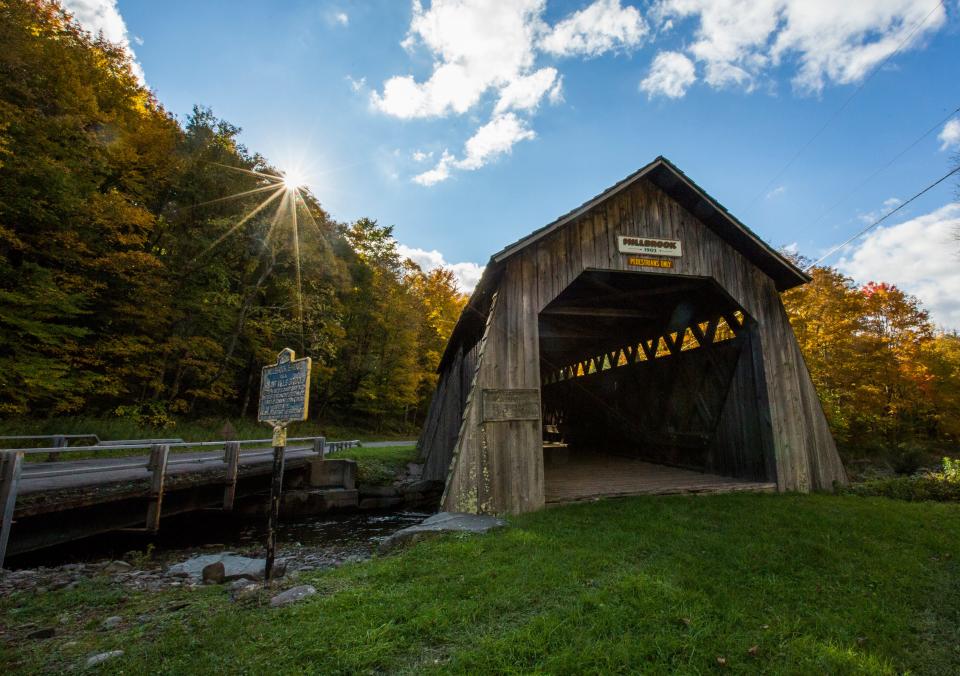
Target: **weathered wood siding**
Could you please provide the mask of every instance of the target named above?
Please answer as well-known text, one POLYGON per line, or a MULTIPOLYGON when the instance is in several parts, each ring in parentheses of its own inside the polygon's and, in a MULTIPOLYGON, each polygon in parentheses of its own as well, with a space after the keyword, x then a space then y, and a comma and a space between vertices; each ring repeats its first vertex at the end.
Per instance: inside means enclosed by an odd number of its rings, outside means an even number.
POLYGON ((425 463, 423 475, 423 479, 444 481, 448 475, 450 463, 460 430, 467 399, 476 369, 476 363, 479 347, 478 343, 466 348, 459 348, 450 366, 441 373, 438 382, 437 388, 432 399, 422 433, 418 444, 420 459, 425 463))
POLYGON ((764 473, 772 460, 779 490, 830 489, 834 481, 845 481, 844 472, 809 375, 772 279, 655 185, 644 179, 601 203, 572 222, 524 248, 502 263, 504 270, 498 289, 498 298, 490 312, 471 391, 463 415, 444 500, 444 508, 495 513, 525 512, 541 507, 544 499, 540 421, 482 422, 479 401, 483 389, 540 389, 538 314, 585 270, 592 269, 713 278, 757 324, 750 338, 750 360, 744 360, 734 389, 743 402, 740 410, 728 405, 718 427, 719 448, 732 452, 746 432, 736 432, 742 425, 766 426, 769 415, 768 447, 748 451, 764 459, 764 473), (673 269, 634 268, 617 248, 618 234, 682 240, 684 256, 673 259, 673 269))

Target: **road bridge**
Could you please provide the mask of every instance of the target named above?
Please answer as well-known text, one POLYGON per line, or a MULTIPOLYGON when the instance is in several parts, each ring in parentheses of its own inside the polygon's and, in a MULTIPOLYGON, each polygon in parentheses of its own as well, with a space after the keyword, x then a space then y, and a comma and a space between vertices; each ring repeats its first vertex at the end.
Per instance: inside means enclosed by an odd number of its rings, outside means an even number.
MULTIPOLYGON (((25 448, 0 450, 0 566, 4 556, 16 555, 113 530, 126 529, 154 532, 159 529, 161 517, 203 509, 233 510, 236 500, 265 494, 269 489, 273 458, 270 439, 234 441, 151 443, 132 442, 55 448, 25 448), (93 456, 52 462, 28 462, 31 457, 73 453, 93 456)), ((304 483, 308 463, 333 451, 360 445, 358 441, 326 441, 323 437, 289 438, 285 456, 284 488, 297 488, 304 483)), ((402 442, 380 442, 376 445, 394 444, 402 442)))

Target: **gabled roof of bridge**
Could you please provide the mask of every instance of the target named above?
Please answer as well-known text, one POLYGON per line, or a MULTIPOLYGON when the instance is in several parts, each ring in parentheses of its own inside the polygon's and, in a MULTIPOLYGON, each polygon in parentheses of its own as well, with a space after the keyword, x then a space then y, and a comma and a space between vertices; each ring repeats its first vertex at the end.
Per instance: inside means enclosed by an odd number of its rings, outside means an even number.
POLYGON ((492 256, 468 303, 454 328, 438 369, 442 370, 466 334, 474 333, 482 327, 492 293, 504 268, 504 262, 524 249, 583 215, 600 204, 643 179, 647 179, 676 201, 772 279, 780 292, 809 282, 811 277, 764 241, 664 156, 659 156, 653 161, 566 214, 508 246, 492 256))
POLYGON ((778 290, 783 291, 808 282, 811 278, 784 256, 764 241, 665 157, 659 156, 650 163, 561 217, 492 255, 491 262, 499 264, 546 236, 578 218, 600 204, 644 178, 655 184, 775 281, 778 290))

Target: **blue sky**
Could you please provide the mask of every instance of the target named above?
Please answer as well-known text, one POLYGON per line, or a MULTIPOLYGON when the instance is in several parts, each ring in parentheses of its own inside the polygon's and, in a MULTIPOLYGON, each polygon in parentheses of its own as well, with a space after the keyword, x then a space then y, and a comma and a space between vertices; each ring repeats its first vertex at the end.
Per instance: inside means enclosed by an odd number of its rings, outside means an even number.
MULTIPOLYGON (((960 145, 960 122, 944 120, 960 103, 960 8, 955 0, 939 5, 932 0, 754 0, 563 1, 499 0, 328 2, 65 0, 84 24, 130 46, 148 84, 166 107, 183 119, 196 103, 243 128, 242 141, 283 168, 303 165, 310 188, 337 220, 367 216, 395 226, 395 235, 417 262, 453 264, 468 286, 490 254, 579 204, 662 153, 774 246, 790 246, 814 258, 945 173, 960 145), (864 181, 934 126, 933 132, 860 188, 864 181)), ((918 294, 943 325, 960 329, 960 245, 951 240, 951 229, 960 225, 957 182, 952 180, 902 210, 885 226, 830 261, 860 281, 884 278, 918 294)))

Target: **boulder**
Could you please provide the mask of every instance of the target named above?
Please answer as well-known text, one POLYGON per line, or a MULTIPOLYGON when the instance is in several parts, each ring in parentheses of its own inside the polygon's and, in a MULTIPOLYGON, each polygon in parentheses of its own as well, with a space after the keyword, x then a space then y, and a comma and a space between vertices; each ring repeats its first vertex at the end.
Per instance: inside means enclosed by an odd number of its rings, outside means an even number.
POLYGON ((271 598, 270 603, 271 607, 279 607, 288 605, 299 601, 316 593, 316 589, 312 586, 308 585, 300 585, 289 589, 271 598))
POLYGON ((449 532, 485 533, 492 529, 502 528, 508 525, 504 520, 491 516, 460 513, 441 512, 430 517, 420 523, 400 530, 382 541, 379 546, 379 551, 384 554, 401 546, 449 532))
POLYGON ((204 584, 219 584, 224 581, 226 574, 226 570, 223 561, 216 561, 205 566, 201 572, 201 579, 204 584))
POLYGON ((132 565, 124 561, 118 560, 110 562, 104 566, 103 571, 104 573, 111 574, 123 573, 128 572, 133 569, 132 565))
MULTIPOLYGON (((167 575, 175 577, 186 577, 198 582, 204 579, 204 570, 213 564, 220 563, 223 567, 223 576, 220 581, 229 582, 238 579, 246 579, 254 581, 260 581, 264 579, 265 565, 265 559, 242 557, 228 552, 217 554, 200 555, 169 567, 167 575)), ((286 569, 286 562, 279 560, 274 564, 274 577, 281 576, 286 569)))

